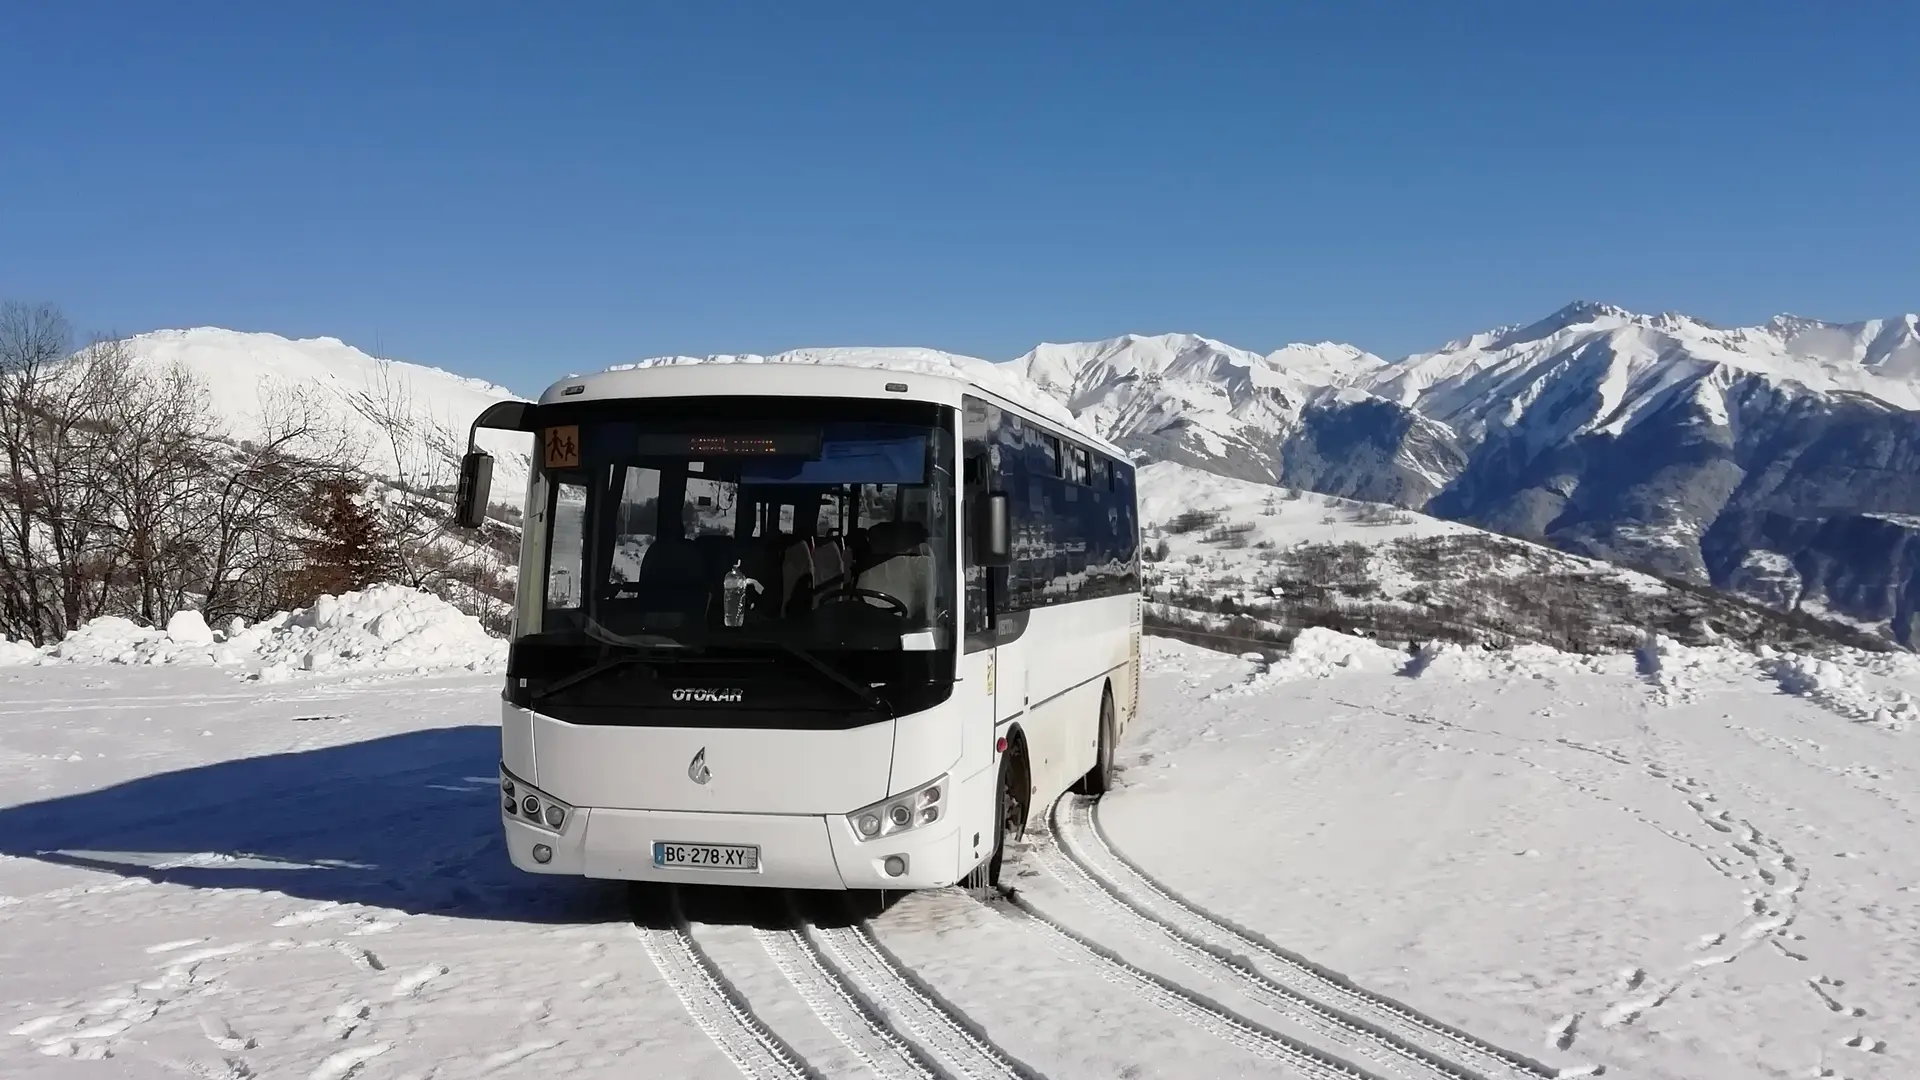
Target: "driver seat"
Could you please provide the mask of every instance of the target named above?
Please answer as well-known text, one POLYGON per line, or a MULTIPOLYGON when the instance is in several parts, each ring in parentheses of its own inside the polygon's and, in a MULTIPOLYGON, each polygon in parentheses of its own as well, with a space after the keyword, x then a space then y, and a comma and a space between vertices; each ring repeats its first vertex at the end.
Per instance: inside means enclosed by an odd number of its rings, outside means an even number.
POLYGON ((874 524, 868 534, 870 556, 858 576, 858 587, 893 596, 905 606, 908 619, 913 625, 925 625, 930 617, 933 598, 933 560, 926 527, 915 521, 891 521, 874 524))

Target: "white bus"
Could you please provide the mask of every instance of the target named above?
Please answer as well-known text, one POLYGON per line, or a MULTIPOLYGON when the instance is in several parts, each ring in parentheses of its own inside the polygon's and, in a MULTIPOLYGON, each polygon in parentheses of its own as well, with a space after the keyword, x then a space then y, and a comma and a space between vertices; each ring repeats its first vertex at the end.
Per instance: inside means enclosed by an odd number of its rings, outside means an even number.
MULTIPOLYGON (((718 363, 620 370, 556 383, 536 402, 495 405, 474 426, 535 433, 535 466, 526 497, 520 579, 502 715, 501 816, 513 864, 528 872, 647 882, 729 884, 808 889, 908 889, 997 883, 1005 843, 1070 787, 1095 795, 1109 787, 1115 746, 1138 708, 1141 618, 1139 546, 1133 470, 1124 452, 961 378, 853 366, 718 363)), ((457 509, 461 525, 478 526, 486 509, 492 459, 469 444, 457 509)))

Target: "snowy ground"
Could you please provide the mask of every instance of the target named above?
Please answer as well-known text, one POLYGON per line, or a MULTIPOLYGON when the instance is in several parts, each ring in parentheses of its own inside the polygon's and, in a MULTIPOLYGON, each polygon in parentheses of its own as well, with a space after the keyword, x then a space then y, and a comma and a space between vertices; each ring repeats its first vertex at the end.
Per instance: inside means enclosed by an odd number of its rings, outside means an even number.
POLYGON ((1019 855, 1016 900, 986 904, 957 891, 910 896, 861 925, 815 909, 795 931, 780 908, 688 897, 689 936, 664 912, 632 912, 619 888, 520 877, 497 847, 494 807, 496 676, 307 675, 267 685, 212 666, 37 665, 0 671, 0 1071, 8 1076, 467 1077, 484 1075, 993 1077, 1310 1076, 1521 1078, 1604 1069, 1609 1077, 1827 1076, 1882 1080, 1920 1075, 1920 758, 1912 699, 1920 672, 1905 656, 1837 665, 1663 646, 1636 657, 1578 661, 1537 650, 1499 660, 1443 649, 1417 661, 1319 633, 1273 668, 1151 640, 1148 711, 1125 747, 1122 786, 1095 811, 1069 801, 1019 855))

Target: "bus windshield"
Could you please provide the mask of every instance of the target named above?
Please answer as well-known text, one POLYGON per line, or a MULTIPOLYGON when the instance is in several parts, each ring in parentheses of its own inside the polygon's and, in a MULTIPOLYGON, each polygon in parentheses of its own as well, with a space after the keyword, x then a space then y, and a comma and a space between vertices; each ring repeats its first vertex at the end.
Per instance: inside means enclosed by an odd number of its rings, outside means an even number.
MULTIPOLYGON (((600 656, 610 648, 793 652, 843 668, 848 654, 944 653, 956 634, 951 411, 923 403, 816 399, 682 398, 582 405, 575 424, 565 413, 542 433, 544 467, 536 477, 518 627, 521 638, 538 637, 547 645, 578 642, 600 656)), ((860 686, 886 681, 888 668, 855 662, 860 686)), ((901 670, 930 670, 922 664, 895 665, 901 670)))

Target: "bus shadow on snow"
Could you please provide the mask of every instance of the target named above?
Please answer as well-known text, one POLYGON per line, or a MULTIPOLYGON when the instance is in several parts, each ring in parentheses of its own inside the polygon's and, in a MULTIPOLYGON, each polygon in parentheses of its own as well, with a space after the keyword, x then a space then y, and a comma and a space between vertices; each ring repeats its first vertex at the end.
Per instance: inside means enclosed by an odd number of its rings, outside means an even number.
POLYGON ((701 887, 670 889, 526 874, 511 866, 500 832, 497 777, 500 735, 496 725, 472 725, 408 732, 349 744, 214 763, 130 780, 110 787, 0 809, 0 854, 192 888, 259 890, 309 900, 482 920, 549 924, 622 921, 666 927, 678 916, 706 924, 788 926, 796 915, 824 925, 846 925, 882 912, 905 894, 790 894, 780 890, 701 887))
POLYGON ((100 789, 0 809, 0 854, 195 888, 261 890, 309 900, 375 906, 409 913, 528 923, 604 922, 629 918, 626 890, 616 883, 528 875, 511 867, 500 832, 497 776, 500 733, 495 725, 469 725, 417 731, 335 746, 221 762, 143 777, 100 789))

